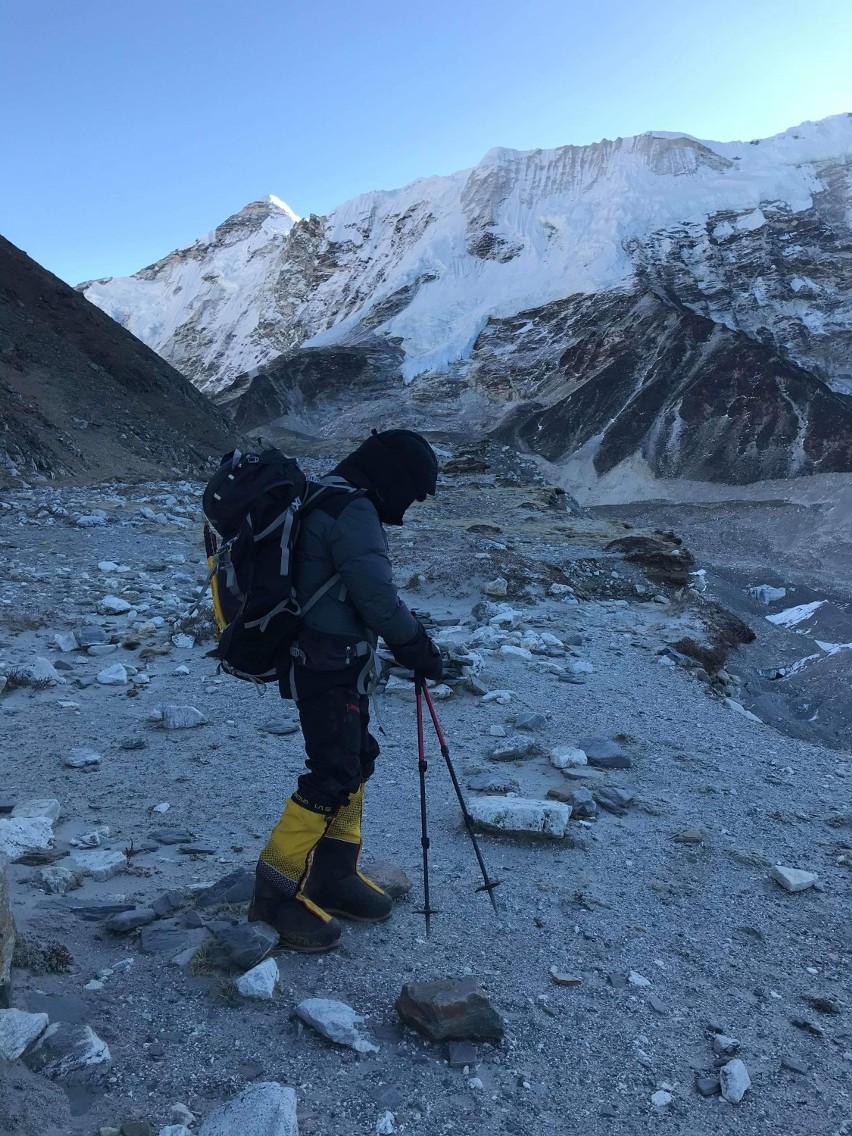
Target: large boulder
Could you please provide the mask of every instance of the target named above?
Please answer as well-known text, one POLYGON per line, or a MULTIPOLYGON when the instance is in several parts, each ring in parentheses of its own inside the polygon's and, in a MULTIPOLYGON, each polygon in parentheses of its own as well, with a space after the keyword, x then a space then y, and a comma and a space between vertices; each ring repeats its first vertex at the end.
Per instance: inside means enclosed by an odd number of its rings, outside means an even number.
POLYGON ((0 1009, 9 1007, 10 1002, 11 980, 11 967, 16 937, 14 921, 11 910, 7 860, 0 854, 0 1009))
POLYGON ((295 1091, 276 1082, 260 1082, 251 1085, 211 1113, 200 1128, 199 1136, 235 1136, 241 1134, 256 1136, 298 1136, 296 1097, 295 1091))

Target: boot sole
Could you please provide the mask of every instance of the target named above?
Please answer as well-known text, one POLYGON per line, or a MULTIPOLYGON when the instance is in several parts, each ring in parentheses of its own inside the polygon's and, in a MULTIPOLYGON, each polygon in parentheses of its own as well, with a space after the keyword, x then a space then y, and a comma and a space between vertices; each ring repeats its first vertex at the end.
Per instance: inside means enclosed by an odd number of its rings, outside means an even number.
POLYGON ((325 953, 334 949, 340 945, 339 939, 327 945, 314 946, 310 946, 298 943, 289 942, 285 938, 281 937, 277 946, 300 953, 325 953))
POLYGON ((331 907, 322 908, 330 914, 352 922, 367 923, 381 923, 386 922, 391 918, 392 910, 383 916, 372 917, 358 916, 342 910, 331 907))

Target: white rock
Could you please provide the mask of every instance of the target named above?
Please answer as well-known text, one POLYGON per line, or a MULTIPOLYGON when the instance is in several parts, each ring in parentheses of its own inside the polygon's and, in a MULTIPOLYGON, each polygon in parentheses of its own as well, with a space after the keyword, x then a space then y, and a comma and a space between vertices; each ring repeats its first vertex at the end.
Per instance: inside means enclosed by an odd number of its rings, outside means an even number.
POLYGON ((720 1073, 721 1089, 723 1098, 730 1103, 737 1104, 741 1102, 745 1093, 752 1086, 746 1066, 740 1058, 734 1058, 721 1068, 720 1073))
POLYGON ((75 635, 71 632, 54 633, 53 642, 59 651, 65 653, 73 651, 78 648, 78 643, 75 635))
POLYGON ((196 1117, 187 1106, 180 1102, 177 1102, 170 1107, 170 1118, 173 1124, 191 1127, 196 1122, 196 1117))
POLYGON ((394 1113, 390 1111, 386 1111, 377 1119, 375 1130, 377 1136, 391 1136, 398 1131, 396 1123, 396 1118, 394 1113))
POLYGON ((168 730, 190 728, 206 724, 208 720, 201 711, 191 705, 167 704, 162 706, 162 722, 163 728, 168 730))
POLYGON ((0 1009, 0 1056, 10 1061, 17 1060, 23 1053, 47 1028, 49 1020, 47 1013, 29 1013, 16 1009, 0 1009))
POLYGON ((297 1107, 295 1091, 276 1082, 259 1082, 249 1086, 236 1096, 210 1114, 199 1131, 199 1136, 298 1136, 297 1107))
POLYGON ((483 589, 484 594, 495 597, 505 597, 508 593, 508 583, 506 579, 498 576, 498 577, 486 584, 483 589))
POLYGON ((631 970, 628 976, 628 981, 630 985, 640 988, 647 988, 652 985, 651 981, 639 973, 631 970))
POLYGON ((168 802, 163 802, 153 806, 152 811, 159 814, 163 814, 169 811, 171 807, 168 802))
POLYGON ((239 994, 244 998, 261 999, 273 999, 276 987, 281 979, 277 963, 273 958, 268 958, 237 978, 234 984, 239 994))
POLYGON ((564 837, 572 812, 570 805, 555 801, 520 798, 509 798, 501 796, 479 796, 469 799, 468 808, 471 816, 476 823, 486 830, 524 835, 538 835, 558 839, 564 837))
POLYGON ((792 893, 804 891, 812 887, 818 880, 818 874, 808 871, 775 864, 771 870, 771 878, 787 891, 792 893))
POLYGON ((496 702, 501 705, 506 705, 510 703, 512 699, 517 693, 511 690, 500 689, 490 691, 483 695, 480 704, 481 705, 493 702, 496 702))
POLYGON ((29 681, 40 683, 48 683, 52 685, 66 685, 67 681, 54 667, 47 658, 39 657, 24 668, 24 672, 29 681))
POLYGON ((53 839, 52 823, 46 817, 14 818, 0 818, 0 856, 4 856, 11 862, 15 862, 29 852, 48 849, 53 839))
POLYGON ((574 591, 572 587, 566 584, 558 583, 552 583, 548 589, 548 593, 553 596, 560 597, 567 595, 573 595, 574 591))
POLYGON ((72 865, 81 875, 88 876, 97 881, 103 881, 109 879, 125 870, 127 866, 127 859, 123 852, 116 851, 82 851, 71 854, 72 865))
POLYGON ((54 798, 34 798, 18 803, 13 809, 11 814, 12 818, 45 818, 52 823, 59 819, 61 812, 60 802, 54 798))
POLYGON ((174 1125, 169 1125, 161 1129, 158 1136, 191 1136, 190 1129, 183 1124, 176 1124, 174 1125))
POLYGON ((588 764, 588 760, 584 751, 575 747, 567 746, 557 746, 552 749, 550 753, 550 760, 552 765, 558 769, 563 769, 575 767, 584 766, 588 764))
POLYGON ((438 701, 443 701, 452 697, 453 693, 452 688, 445 684, 441 683, 430 689, 430 694, 433 700, 438 701))
POLYGON ((387 680, 384 690, 385 695, 392 695, 413 700, 415 696, 415 687, 412 681, 403 679, 395 675, 390 675, 387 680))
POLYGON ((107 595, 100 600, 98 604, 98 610, 100 614, 107 615, 117 615, 126 613, 130 611, 132 606, 126 599, 112 595, 107 595))
POLYGON ((664 1090, 660 1090, 651 1095, 651 1103, 657 1108, 661 1109, 668 1108, 671 1104, 673 1099, 672 1094, 664 1090))
POLYGON ((502 656, 511 657, 516 657, 528 660, 533 658, 532 652, 526 648, 521 646, 516 646, 509 644, 505 644, 499 648, 499 652, 502 656))
POLYGON ((105 685, 127 685, 129 678, 128 672, 123 664, 117 663, 98 671, 97 678, 98 683, 105 685))
POLYGON ((173 670, 172 674, 175 676, 187 676, 191 673, 189 667, 184 664, 181 664, 173 670))
POLYGON ((98 766, 103 760, 102 756, 87 747, 74 747, 66 756, 63 761, 64 765, 69 768, 89 768, 98 766))
POLYGON ((295 1013, 305 1022, 331 1041, 351 1048, 360 1053, 378 1052, 380 1048, 366 1038, 357 1027, 364 1021, 363 1016, 356 1013, 354 1009, 346 1004, 335 1000, 319 998, 310 998, 302 1001, 295 1007, 295 1013))
POLYGON ((178 648, 188 649, 193 647, 195 643, 195 640, 193 636, 183 633, 177 633, 171 637, 171 641, 174 646, 178 648))
POLYGON ((117 571, 119 566, 117 563, 110 561, 105 560, 98 562, 97 566, 100 571, 104 573, 113 573, 117 571))
POLYGON ((585 660, 568 660, 567 667, 568 672, 575 675, 588 674, 594 673, 594 666, 585 660))

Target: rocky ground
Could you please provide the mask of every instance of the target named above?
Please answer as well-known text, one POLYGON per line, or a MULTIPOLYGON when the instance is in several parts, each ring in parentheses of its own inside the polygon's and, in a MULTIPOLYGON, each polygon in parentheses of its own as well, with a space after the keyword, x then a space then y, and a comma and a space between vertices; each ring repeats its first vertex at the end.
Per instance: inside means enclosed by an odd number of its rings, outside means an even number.
MULTIPOLYGON (((715 602, 711 563, 690 565, 687 550, 658 536, 638 559, 610 542, 647 534, 549 493, 521 462, 483 452, 455 455, 438 495, 389 536, 398 578, 411 605, 426 613, 455 664, 436 702, 466 794, 485 831, 479 837, 489 872, 500 880, 497 916, 491 911, 434 739, 428 774, 433 919, 428 939, 424 928, 414 710, 410 686, 393 678, 374 704, 383 754, 367 800, 366 854, 390 862, 413 882, 386 926, 347 926, 342 948, 324 958, 274 952, 257 982, 271 997, 247 997, 240 975, 263 952, 235 946, 244 915, 243 882, 303 762, 293 706, 214 672, 205 615, 184 619, 203 579, 194 483, 19 489, 3 502, 0 661, 3 734, 0 821, 18 943, 11 974, 11 1006, 56 1025, 52 1066, 43 1039, 0 1067, 0 1130, 36 1136, 161 1132, 249 1132, 245 1117, 218 1120, 215 1110, 248 1088, 278 1111, 277 1133, 313 1133, 513 1135, 772 1132, 838 1136, 852 1125, 849 982, 852 765, 847 745, 822 746, 765 724, 746 709, 748 668, 765 646, 715 602), (445 978, 477 980, 502 1022, 504 1037, 456 1043, 429 1040, 405 1025, 393 1006, 405 983, 445 978), (337 999, 364 1019, 344 1044, 321 1037, 303 1001, 337 999), (203 891, 233 873, 233 891, 203 891)), ((15 1030, 44 1031, 44 1020, 5 1017, 0 1040, 12 1054, 15 1030)))

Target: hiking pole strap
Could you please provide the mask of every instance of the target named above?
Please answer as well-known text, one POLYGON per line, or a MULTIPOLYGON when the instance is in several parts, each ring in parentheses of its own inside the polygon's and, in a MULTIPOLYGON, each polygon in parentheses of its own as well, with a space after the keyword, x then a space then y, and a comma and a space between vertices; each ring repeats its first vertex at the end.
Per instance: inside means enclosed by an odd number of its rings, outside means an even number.
POLYGON ((490 880, 473 826, 473 821, 468 810, 450 755, 448 746, 437 716, 431 696, 425 684, 420 680, 421 685, 418 689, 418 700, 419 722, 422 723, 422 711, 420 707, 420 689, 426 702, 435 729, 442 755, 444 759, 461 809, 466 830, 471 841, 484 882, 478 890, 486 891, 496 914, 498 910, 493 891, 500 884, 500 880, 490 880))

